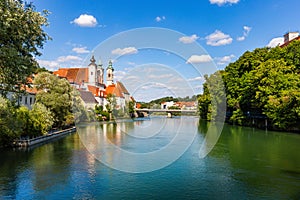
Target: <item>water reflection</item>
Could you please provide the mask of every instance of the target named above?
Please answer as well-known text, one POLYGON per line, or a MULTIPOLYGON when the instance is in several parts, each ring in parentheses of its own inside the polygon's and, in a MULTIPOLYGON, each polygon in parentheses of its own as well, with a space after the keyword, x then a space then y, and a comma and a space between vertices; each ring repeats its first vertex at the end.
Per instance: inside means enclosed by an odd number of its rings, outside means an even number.
POLYGON ((157 117, 146 121, 127 121, 115 123, 103 124, 81 124, 77 130, 81 138, 83 143, 91 154, 92 154, 103 163, 112 168, 123 171, 137 173, 147 172, 157 170, 170 164, 178 159, 192 143, 197 132, 197 125, 198 118, 188 118, 191 119, 186 121, 184 117, 180 117, 169 119, 165 117, 157 117))
MULTIPOLYGON (((233 126, 224 126, 222 134, 213 150, 203 159, 199 159, 198 152, 212 124, 204 121, 200 121, 196 118, 183 118, 181 129, 174 128, 181 119, 173 119, 165 120, 168 128, 163 129, 164 133, 156 134, 152 137, 140 138, 135 138, 134 135, 147 136, 147 131, 138 133, 144 129, 140 127, 150 127, 164 121, 124 122, 113 124, 106 124, 84 127, 86 131, 83 135, 74 134, 57 141, 24 151, 1 150, 0 165, 0 199, 117 199, 121 198, 138 199, 146 198, 153 199, 221 199, 300 199, 300 162, 299 151, 300 136, 292 134, 269 132, 248 128, 233 126), (87 151, 87 147, 95 150, 104 141, 129 151, 144 152, 160 149, 162 145, 169 144, 174 138, 174 132, 186 136, 195 130, 197 134, 191 147, 176 161, 163 169, 149 173, 141 174, 124 173, 105 166, 87 151), (86 137, 91 139, 86 148, 82 143, 81 137, 86 137)), ((108 145, 105 152, 108 160, 120 160, 121 155, 111 151, 108 145)), ((183 145, 179 143, 176 147, 183 145)), ((184 137, 181 138, 184 144, 184 137)))
POLYGON ((233 168, 233 178, 247 184, 250 192, 258 188, 262 196, 269 192, 277 198, 282 199, 288 196, 289 198, 294 199, 295 197, 299 198, 300 178, 300 158, 298 154, 300 139, 299 135, 271 132, 249 128, 234 126, 225 126, 221 137, 215 149, 212 151, 211 156, 230 161, 230 168, 233 168))

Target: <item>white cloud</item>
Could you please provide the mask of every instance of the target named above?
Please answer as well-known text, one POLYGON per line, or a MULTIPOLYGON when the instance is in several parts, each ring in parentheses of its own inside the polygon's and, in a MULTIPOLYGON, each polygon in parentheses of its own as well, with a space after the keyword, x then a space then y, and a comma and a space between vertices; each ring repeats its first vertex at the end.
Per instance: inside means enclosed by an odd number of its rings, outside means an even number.
POLYGON ((82 58, 81 58, 77 56, 69 55, 67 56, 61 56, 57 58, 57 62, 61 63, 68 62, 75 62, 82 61, 82 58))
POLYGON ((195 42, 199 37, 195 34, 194 34, 190 36, 184 36, 180 38, 179 37, 179 41, 185 44, 187 44, 195 42))
POLYGON ((235 4, 239 2, 239 0, 210 0, 210 3, 213 4, 218 4, 216 5, 221 6, 225 4, 235 4))
POLYGON ((159 89, 163 88, 167 88, 168 87, 164 84, 156 82, 151 82, 153 83, 149 83, 141 87, 141 89, 146 90, 152 89, 155 88, 159 88, 159 89))
POLYGON ((195 81, 204 81, 204 78, 201 76, 197 76, 199 77, 196 77, 188 79, 188 81, 192 82, 195 81))
POLYGON ((124 55, 135 54, 139 51, 134 47, 129 47, 125 48, 122 48, 124 49, 119 48, 112 50, 112 52, 110 53, 117 55, 124 55))
POLYGON ((37 60, 37 61, 41 67, 45 67, 45 68, 53 70, 59 68, 59 64, 60 65, 57 61, 41 60, 37 60))
POLYGON ((208 55, 192 55, 187 61, 186 63, 194 64, 199 63, 203 63, 212 61, 212 58, 208 55))
POLYGON ((252 28, 253 27, 245 26, 243 28, 246 33, 246 35, 248 35, 252 28))
POLYGON ((75 47, 71 50, 74 52, 78 53, 79 54, 83 54, 91 52, 86 48, 88 47, 75 47))
POLYGON ((159 22, 166 19, 166 17, 164 16, 157 16, 155 19, 155 21, 159 22))
POLYGON ((218 30, 215 31, 215 32, 205 37, 206 41, 207 39, 206 44, 212 46, 219 46, 231 44, 233 40, 230 36, 230 35, 225 34, 222 32, 218 30))
POLYGON ((237 41, 244 41, 246 38, 246 36, 247 38, 252 28, 248 26, 245 26, 243 27, 244 31, 243 32, 243 36, 237 38, 237 41))
POLYGON ((124 71, 122 71, 118 70, 120 71, 115 71, 114 74, 114 76, 117 81, 121 81, 126 75, 127 73, 124 71))
POLYGON ((237 40, 238 41, 243 41, 247 38, 244 36, 240 36, 242 37, 238 37, 237 40))
POLYGON ((161 80, 159 79, 164 79, 169 80, 167 79, 171 78, 175 76, 172 74, 162 74, 158 75, 150 74, 148 77, 148 78, 153 80, 156 79, 161 80))
POLYGON ((228 55, 220 58, 216 58, 214 59, 218 61, 217 64, 220 65, 224 65, 229 63, 232 62, 232 59, 235 58, 235 55, 231 54, 232 55, 228 55))
POLYGON ((81 14, 78 18, 74 19, 71 23, 75 23, 77 25, 81 27, 95 27, 97 25, 97 21, 95 17, 91 15, 85 14, 81 14))
POLYGON ((134 62, 130 62, 130 60, 127 64, 132 66, 136 66, 136 63, 134 62))
POLYGON ((271 48, 275 47, 279 45, 282 45, 284 42, 284 38, 282 37, 276 37, 278 38, 274 38, 268 43, 267 47, 271 47, 271 48))
POLYGON ((81 65, 83 60, 81 57, 70 55, 66 55, 68 56, 61 56, 59 57, 55 60, 37 60, 37 61, 41 67, 44 67, 50 70, 55 70, 62 66, 63 64, 63 67, 82 67, 82 65, 81 65))

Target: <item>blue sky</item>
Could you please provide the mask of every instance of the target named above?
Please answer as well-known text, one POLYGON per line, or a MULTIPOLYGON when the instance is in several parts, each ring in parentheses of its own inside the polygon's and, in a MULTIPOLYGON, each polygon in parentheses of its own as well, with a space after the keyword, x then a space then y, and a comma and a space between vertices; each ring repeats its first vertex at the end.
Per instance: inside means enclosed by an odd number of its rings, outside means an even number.
MULTIPOLYGON (((200 93, 203 80, 203 72, 193 68, 190 64, 204 65, 211 61, 211 69, 224 69, 228 63, 234 61, 246 51, 265 46, 273 39, 273 46, 282 40, 282 35, 289 31, 298 31, 300 27, 299 21, 300 17, 300 2, 296 0, 192 0, 177 1, 157 0, 130 0, 126 1, 116 0, 32 0, 38 11, 46 9, 52 13, 48 17, 50 25, 44 29, 54 40, 47 42, 42 51, 43 55, 38 58, 40 65, 54 71, 60 67, 85 67, 91 55, 95 55, 96 60, 101 59, 105 68, 110 58, 114 61, 116 79, 127 82, 125 78, 137 72, 136 67, 143 66, 140 73, 145 73, 143 67, 154 62, 153 69, 163 65, 173 72, 168 72, 163 69, 161 73, 168 74, 177 73, 192 89, 190 93, 180 93, 179 95, 190 95, 200 93), (202 46, 203 51, 191 54, 187 59, 179 58, 168 51, 139 49, 134 40, 114 47, 114 49, 108 49, 106 53, 100 50, 103 42, 121 32, 143 27, 155 27, 168 29, 183 34, 173 43, 179 43, 185 47, 194 43, 202 46)), ((134 90, 136 98, 140 100, 149 100, 153 98, 175 93, 167 79, 164 83, 157 83, 153 80, 134 90), (148 91, 147 97, 140 92, 148 91), (161 92, 152 88, 160 88, 161 92)), ((177 83, 176 87, 183 91, 179 86, 184 84, 177 83)), ((169 38, 161 39, 164 44, 169 38)))

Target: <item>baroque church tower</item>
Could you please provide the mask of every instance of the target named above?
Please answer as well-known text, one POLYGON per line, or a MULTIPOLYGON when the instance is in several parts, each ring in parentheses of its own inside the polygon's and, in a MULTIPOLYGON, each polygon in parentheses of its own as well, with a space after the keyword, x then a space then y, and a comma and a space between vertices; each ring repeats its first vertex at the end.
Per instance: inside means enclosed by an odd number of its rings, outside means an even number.
POLYGON ((96 85, 97 79, 97 66, 95 62, 97 61, 95 59, 93 55, 92 58, 90 60, 91 63, 88 66, 88 71, 89 75, 88 76, 88 80, 89 84, 94 85, 96 85))
POLYGON ((104 69, 101 61, 100 59, 99 64, 97 70, 97 80, 98 84, 104 84, 104 69))
POLYGON ((106 86, 108 86, 114 84, 113 78, 114 80, 114 74, 113 76, 114 69, 112 65, 112 61, 110 59, 109 64, 106 70, 107 75, 106 80, 106 86))

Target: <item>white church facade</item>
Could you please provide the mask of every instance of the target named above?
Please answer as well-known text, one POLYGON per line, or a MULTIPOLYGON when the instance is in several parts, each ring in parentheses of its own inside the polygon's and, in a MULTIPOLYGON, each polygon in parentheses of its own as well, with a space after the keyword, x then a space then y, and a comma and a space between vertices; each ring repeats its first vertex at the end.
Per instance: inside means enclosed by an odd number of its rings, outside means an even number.
POLYGON ((91 93, 94 97, 95 101, 95 105, 102 105, 104 109, 107 103, 106 99, 107 95, 112 94, 116 100, 116 109, 124 109, 127 102, 131 101, 132 99, 129 93, 125 87, 122 83, 114 80, 114 69, 110 60, 106 69, 106 83, 104 83, 105 71, 101 62, 97 65, 94 56, 90 59, 90 64, 85 68, 60 68, 56 71, 52 73, 61 78, 67 79, 70 83, 73 86, 79 90, 83 100, 90 101, 85 103, 91 108, 93 106, 91 98, 91 93))

